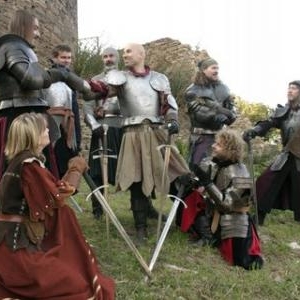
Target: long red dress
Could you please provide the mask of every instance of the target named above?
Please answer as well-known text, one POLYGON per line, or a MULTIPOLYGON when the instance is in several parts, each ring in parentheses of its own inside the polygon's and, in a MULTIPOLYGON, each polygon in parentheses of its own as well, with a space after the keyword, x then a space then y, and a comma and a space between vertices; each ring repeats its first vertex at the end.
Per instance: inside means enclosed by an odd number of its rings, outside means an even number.
MULTIPOLYGON (((73 210, 62 202, 64 197, 58 188, 61 183, 55 179, 51 173, 34 160, 32 163, 25 163, 22 168, 21 177, 22 190, 29 208, 30 220, 43 220, 46 228, 46 233, 41 244, 41 250, 31 251, 29 247, 18 249, 14 251, 8 246, 4 238, 0 239, 0 299, 7 297, 25 300, 43 299, 52 300, 83 300, 87 299, 106 300, 114 299, 115 286, 113 280, 100 272, 97 260, 92 250, 86 241, 82 233, 73 210)), ((9 200, 9 194, 6 199, 9 200)))

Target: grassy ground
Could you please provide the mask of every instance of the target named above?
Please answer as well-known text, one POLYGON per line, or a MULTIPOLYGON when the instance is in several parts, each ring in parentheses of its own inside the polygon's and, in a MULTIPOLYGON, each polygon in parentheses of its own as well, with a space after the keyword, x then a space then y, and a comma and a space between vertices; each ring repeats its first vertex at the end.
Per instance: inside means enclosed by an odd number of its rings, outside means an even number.
MULTIPOLYGON (((267 218, 264 226, 259 228, 265 264, 262 270, 254 271, 246 271, 241 268, 228 266, 222 259, 215 248, 191 246, 187 240, 188 236, 178 230, 174 224, 172 226, 153 270, 153 279, 146 281, 143 269, 112 223, 110 223, 110 236, 107 240, 105 216, 100 220, 92 219, 91 204, 84 199, 89 192, 86 186, 82 184, 81 192, 74 196, 85 211, 77 215, 87 239, 93 247, 97 255, 103 273, 114 278, 116 283, 116 299, 123 300, 166 300, 231 299, 271 300, 278 299, 300 299, 300 291, 299 287, 300 277, 300 249, 293 249, 289 244, 293 242, 300 244, 300 224, 293 221, 292 212, 273 211, 267 218)), ((128 234, 134 236, 134 231, 132 215, 129 209, 129 194, 120 192, 116 194, 113 189, 110 189, 109 198, 110 205, 128 234)), ((155 244, 156 236, 156 221, 150 220, 149 225, 150 238, 146 246, 139 247, 140 253, 149 264, 155 244)), ((165 206, 165 212, 170 208, 171 200, 165 206)), ((154 206, 159 207, 159 200, 154 200, 154 206)))

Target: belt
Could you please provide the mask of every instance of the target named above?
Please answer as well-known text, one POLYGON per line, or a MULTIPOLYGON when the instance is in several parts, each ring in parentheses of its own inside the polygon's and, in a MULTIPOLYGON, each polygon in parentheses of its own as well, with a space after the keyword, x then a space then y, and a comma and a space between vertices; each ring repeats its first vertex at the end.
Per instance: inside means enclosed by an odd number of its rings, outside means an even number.
POLYGON ((192 134, 216 134, 217 132, 216 130, 202 129, 204 128, 193 127, 191 131, 192 134))
POLYGON ((122 117, 122 115, 118 114, 109 113, 105 113, 104 116, 104 118, 115 117, 122 117))
POLYGON ((125 132, 130 132, 134 131, 143 132, 147 132, 151 131, 156 130, 166 129, 166 125, 152 124, 136 124, 134 125, 126 126, 124 129, 125 132))
POLYGON ((250 211, 250 206, 243 206, 245 207, 236 208, 232 211, 234 212, 241 213, 246 213, 250 211))
POLYGON ((25 217, 20 215, 6 214, 0 214, 0 221, 5 222, 10 222, 23 223, 25 221, 25 217))

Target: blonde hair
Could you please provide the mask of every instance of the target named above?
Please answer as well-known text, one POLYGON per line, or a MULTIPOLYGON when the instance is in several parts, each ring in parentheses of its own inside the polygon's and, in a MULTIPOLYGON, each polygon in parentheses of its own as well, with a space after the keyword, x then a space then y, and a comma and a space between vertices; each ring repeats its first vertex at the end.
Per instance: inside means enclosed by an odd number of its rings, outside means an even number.
POLYGON ((240 133, 235 130, 226 128, 228 129, 223 129, 218 132, 215 137, 215 140, 219 142, 224 148, 226 155, 226 159, 227 159, 233 162, 241 162, 243 158, 244 150, 244 142, 242 138, 240 133))
POLYGON ((10 26, 10 33, 17 35, 25 39, 26 40, 28 35, 32 30, 36 17, 27 11, 25 10, 20 10, 16 11, 14 16, 11 21, 10 26))
POLYGON ((47 127, 47 122, 43 115, 39 113, 24 113, 15 118, 12 123, 9 130, 6 144, 5 149, 5 155, 9 161, 22 151, 27 150, 33 154, 39 156, 39 147, 40 137, 47 127))

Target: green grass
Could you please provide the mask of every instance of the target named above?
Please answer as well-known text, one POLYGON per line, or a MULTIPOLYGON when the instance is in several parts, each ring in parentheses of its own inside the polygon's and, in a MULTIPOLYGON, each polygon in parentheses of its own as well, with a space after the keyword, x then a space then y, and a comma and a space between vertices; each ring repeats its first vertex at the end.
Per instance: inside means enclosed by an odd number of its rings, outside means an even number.
MULTIPOLYGON (((221 258, 217 249, 206 247, 201 248, 189 244, 187 240, 188 236, 180 231, 174 224, 172 226, 153 270, 153 279, 146 281, 145 272, 121 236, 111 222, 109 239, 107 239, 105 217, 97 221, 93 219, 91 211, 91 204, 84 199, 89 192, 86 186, 82 183, 80 192, 75 197, 84 210, 84 213, 77 213, 78 218, 87 239, 93 247, 98 258, 103 273, 114 278, 116 285, 116 299, 123 300, 156 300, 160 299, 167 300, 229 299, 235 300, 246 299, 257 300, 278 299, 285 300, 300 299, 300 291, 298 286, 300 281, 300 249, 290 249, 289 243, 294 242, 300 243, 300 225, 293 220, 293 213, 273 210, 266 218, 265 225, 259 228, 265 265, 262 270, 252 271, 246 271, 242 268, 229 266, 221 258)), ((129 194, 121 192, 116 193, 111 186, 109 193, 109 203, 121 223, 129 235, 134 239, 133 217, 130 208, 129 194)), ((139 247, 139 251, 149 265, 156 239, 156 221, 150 220, 148 225, 150 236, 147 245, 139 247)), ((166 201, 165 212, 170 209, 171 201, 166 201)), ((153 202, 156 207, 159 207, 159 198, 153 202)))

